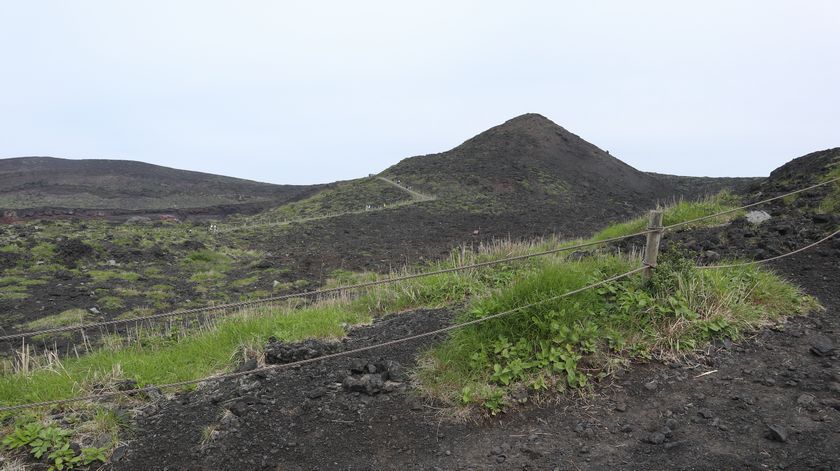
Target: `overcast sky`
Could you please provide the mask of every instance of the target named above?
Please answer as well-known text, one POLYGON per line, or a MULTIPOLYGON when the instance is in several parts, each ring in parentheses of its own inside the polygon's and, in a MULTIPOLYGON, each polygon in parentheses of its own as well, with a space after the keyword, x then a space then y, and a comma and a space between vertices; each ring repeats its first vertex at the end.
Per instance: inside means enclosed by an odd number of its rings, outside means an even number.
POLYGON ((128 159, 277 183, 314 183, 353 178, 380 171, 408 156, 445 151, 489 127, 526 112, 538 112, 641 170, 689 175, 736 176, 765 175, 790 159, 817 150, 840 146, 840 2, 835 0, 781 1, 461 1, 383 2, 351 1, 45 1, 4 1, 0 7, 0 157, 47 155, 58 157, 128 159))

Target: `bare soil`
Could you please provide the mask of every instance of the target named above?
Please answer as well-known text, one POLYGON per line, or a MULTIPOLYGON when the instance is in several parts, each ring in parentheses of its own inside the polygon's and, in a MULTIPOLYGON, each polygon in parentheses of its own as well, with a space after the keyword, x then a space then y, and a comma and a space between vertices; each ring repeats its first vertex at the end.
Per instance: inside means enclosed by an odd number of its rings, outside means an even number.
MULTIPOLYGON (((840 439, 840 352, 837 348, 840 329, 840 301, 834 280, 840 275, 836 251, 832 257, 817 253, 778 263, 773 267, 820 299, 827 310, 758 332, 742 343, 725 343, 684 362, 638 364, 608 383, 598 384, 594 396, 582 398, 561 397, 553 404, 523 406, 511 413, 467 423, 419 399, 410 386, 372 395, 347 391, 340 385, 358 359, 366 363, 394 360, 405 368, 415 367, 414 356, 435 340, 386 348, 359 359, 344 358, 287 371, 224 383, 150 406, 139 420, 124 457, 112 469, 499 469, 608 469, 635 470, 668 469, 704 470, 735 469, 839 469, 840 458, 835 446, 840 439), (209 426, 219 433, 202 446, 202 432, 209 426)), ((452 318, 448 311, 420 311, 390 316, 369 327, 354 330, 340 348, 350 348, 438 328, 452 318)))
MULTIPOLYGON (((840 241, 832 241, 801 254, 772 263, 772 268, 819 299, 825 310, 749 334, 743 342, 726 341, 674 363, 656 362, 636 364, 595 388, 587 397, 561 396, 548 403, 523 405, 496 417, 476 415, 467 420, 453 417, 452 411, 423 401, 409 383, 382 365, 396 361, 403 370, 415 367, 417 355, 440 338, 382 348, 360 358, 344 358, 219 384, 150 405, 139 417, 128 445, 117 453, 112 469, 246 469, 307 470, 449 469, 740 470, 745 469, 840 470, 840 296, 836 281, 840 276, 840 241), (374 386, 372 392, 343 386, 349 376, 358 382, 360 365, 397 381, 374 386)), ((712 229, 701 236, 686 231, 669 237, 669 244, 708 253, 703 241, 712 240, 720 256, 738 255, 765 258, 767 247, 750 239, 773 240, 781 247, 805 245, 822 232, 823 219, 806 212, 788 211, 787 216, 780 214, 764 226, 752 227, 754 237, 742 237, 745 227, 739 222, 712 229), (779 232, 777 227, 793 227, 797 229, 779 232)), ((449 310, 421 311, 390 315, 369 326, 356 329, 339 345, 280 348, 305 355, 366 345, 438 328, 450 322, 454 314, 449 310)), ((824 195, 804 195, 805 209, 824 195)))

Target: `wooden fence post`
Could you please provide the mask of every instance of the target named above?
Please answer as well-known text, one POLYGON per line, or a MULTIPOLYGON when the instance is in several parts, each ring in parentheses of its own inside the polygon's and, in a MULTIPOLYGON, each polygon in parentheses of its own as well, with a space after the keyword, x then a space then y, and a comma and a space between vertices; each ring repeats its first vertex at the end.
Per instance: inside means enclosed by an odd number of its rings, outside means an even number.
POLYGON ((652 231, 647 234, 647 240, 643 264, 646 268, 645 272, 646 278, 652 276, 653 270, 656 266, 660 243, 663 231, 662 220, 663 222, 663 214, 661 210, 650 210, 648 230, 652 231))

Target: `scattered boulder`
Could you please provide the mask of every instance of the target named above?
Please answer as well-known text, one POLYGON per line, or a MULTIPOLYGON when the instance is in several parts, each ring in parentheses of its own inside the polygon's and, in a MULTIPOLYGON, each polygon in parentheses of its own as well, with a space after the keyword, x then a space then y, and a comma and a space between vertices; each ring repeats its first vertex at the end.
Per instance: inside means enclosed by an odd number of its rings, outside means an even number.
POLYGON ((362 359, 355 358, 351 360, 350 368, 350 374, 343 379, 342 384, 344 389, 350 392, 355 392, 373 395, 383 392, 387 393, 402 388, 405 377, 403 368, 398 362, 391 360, 380 360, 374 363, 368 362, 362 359))
POLYGON ((797 398, 797 405, 807 408, 812 408, 815 404, 815 396, 810 394, 804 393, 797 398))
POLYGON ((364 374, 360 376, 356 376, 350 375, 345 378, 342 384, 345 389, 351 392, 360 392, 369 395, 375 395, 383 390, 385 383, 380 375, 374 374, 364 374))
POLYGON ((832 222, 836 219, 836 216, 829 214, 814 214, 812 217, 812 221, 817 224, 824 224, 832 222))
POLYGON ((827 356, 834 350, 834 346, 831 339, 823 335, 816 335, 813 340, 810 352, 815 355, 820 357, 827 356))
POLYGON ((783 443, 788 441, 789 434, 785 427, 778 425, 769 425, 768 428, 769 429, 765 436, 772 441, 782 442, 783 443))
POLYGON ((115 448, 111 454, 110 458, 110 462, 118 462, 124 458, 128 451, 128 447, 124 445, 115 448))
POLYGON ((256 369, 258 365, 256 358, 250 358, 245 361, 237 368, 236 372, 241 372, 250 371, 256 369))
POLYGON ((712 411, 711 410, 706 408, 703 408, 698 410, 698 415, 706 419, 712 419, 714 415, 712 411))
POLYGON ((646 442, 655 445, 660 445, 666 442, 666 437, 664 433, 658 432, 653 432, 647 436, 644 440, 646 442))

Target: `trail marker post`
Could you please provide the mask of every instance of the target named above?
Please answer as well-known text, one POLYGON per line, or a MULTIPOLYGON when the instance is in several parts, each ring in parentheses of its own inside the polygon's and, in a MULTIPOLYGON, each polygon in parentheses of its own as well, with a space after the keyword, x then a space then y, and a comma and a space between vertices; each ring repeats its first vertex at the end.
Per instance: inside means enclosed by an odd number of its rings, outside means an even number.
POLYGON ((648 230, 647 240, 643 263, 643 266, 646 267, 645 276, 649 278, 657 264, 657 260, 662 234, 664 229, 662 224, 663 218, 663 214, 661 210, 650 210, 648 230))

